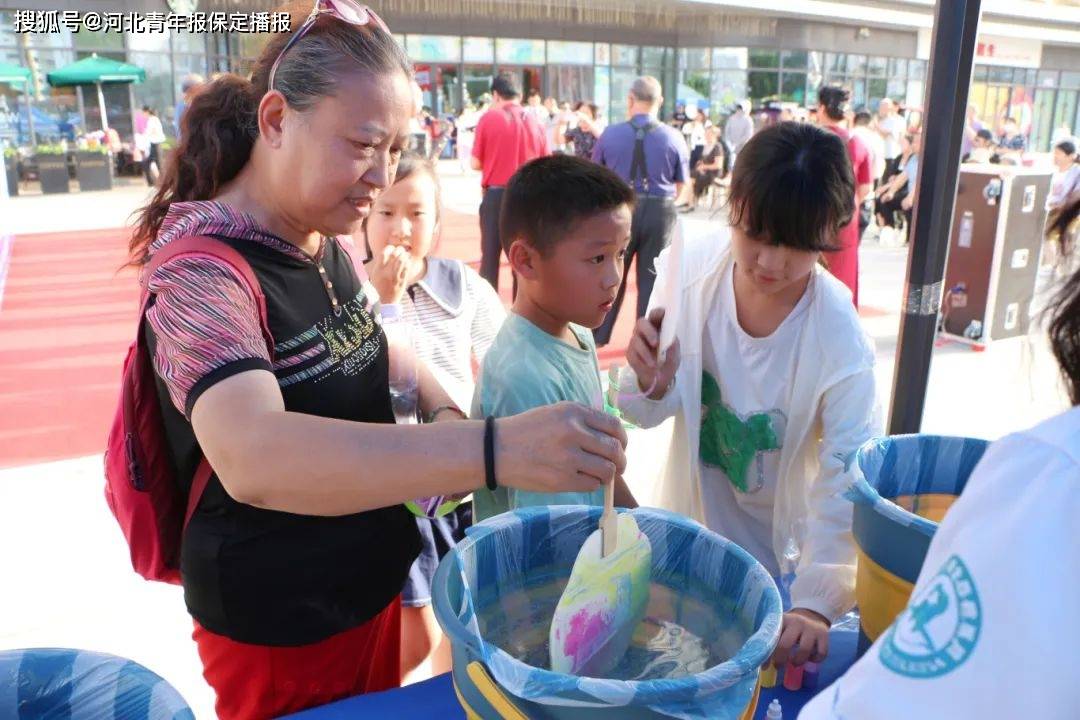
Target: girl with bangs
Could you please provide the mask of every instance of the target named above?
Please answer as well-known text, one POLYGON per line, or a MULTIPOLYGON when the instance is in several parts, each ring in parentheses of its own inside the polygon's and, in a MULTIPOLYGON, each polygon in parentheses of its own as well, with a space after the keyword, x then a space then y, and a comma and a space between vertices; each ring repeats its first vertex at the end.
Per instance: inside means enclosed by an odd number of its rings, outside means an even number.
POLYGON ((819 662, 828 654, 828 627, 854 605, 856 551, 851 534, 852 506, 842 495, 848 484, 844 464, 865 441, 880 433, 871 344, 860 325, 847 288, 819 264, 822 253, 838 250, 840 233, 854 215, 855 185, 846 147, 837 135, 803 123, 782 123, 757 133, 741 151, 729 192, 729 229, 722 238, 708 237, 685 241, 677 278, 667 273, 669 249, 659 256, 653 306, 637 324, 619 380, 619 406, 628 420, 647 428, 676 417, 664 474, 653 498, 656 505, 691 516, 751 552, 790 592, 790 602, 773 663, 819 662), (659 334, 670 286, 677 288, 676 342, 662 360, 658 357, 659 334))

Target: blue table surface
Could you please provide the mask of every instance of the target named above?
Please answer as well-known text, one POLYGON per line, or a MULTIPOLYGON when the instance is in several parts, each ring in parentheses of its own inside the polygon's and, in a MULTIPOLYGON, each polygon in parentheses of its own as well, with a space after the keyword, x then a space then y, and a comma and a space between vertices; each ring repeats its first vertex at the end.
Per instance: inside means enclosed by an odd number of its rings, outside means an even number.
MULTIPOLYGON (((465 716, 456 698, 450 672, 424 682, 385 692, 356 696, 289 716, 295 720, 355 720, 360 718, 395 717, 401 718, 430 717, 451 720, 464 720, 465 716)), ((818 688, 788 691, 779 684, 774 688, 762 690, 755 717, 762 720, 772 699, 779 699, 785 719, 794 720, 804 705, 818 692, 833 682, 854 662, 858 634, 856 630, 834 628, 830 633, 830 654, 820 669, 818 688)))

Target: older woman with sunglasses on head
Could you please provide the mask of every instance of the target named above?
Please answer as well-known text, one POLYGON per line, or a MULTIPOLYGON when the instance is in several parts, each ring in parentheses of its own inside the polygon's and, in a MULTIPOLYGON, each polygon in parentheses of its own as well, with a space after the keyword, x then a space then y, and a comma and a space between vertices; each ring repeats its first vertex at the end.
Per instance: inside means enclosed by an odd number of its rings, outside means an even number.
POLYGON ((258 302, 242 271, 213 255, 182 254, 157 264, 143 279, 155 299, 145 315, 168 444, 185 493, 203 457, 214 470, 185 532, 180 561, 185 597, 206 679, 217 693, 217 713, 226 720, 276 716, 352 694, 389 688, 399 684, 400 591, 420 544, 415 522, 402 502, 430 496, 465 494, 487 483, 547 492, 591 490, 623 471, 626 438, 617 420, 569 403, 495 421, 469 422, 424 367, 419 368, 419 408, 435 424, 395 427, 388 385, 388 350, 371 295, 344 242, 368 215, 373 198, 393 180, 412 112, 411 65, 378 16, 350 0, 310 0, 290 8, 295 32, 271 39, 248 81, 232 75, 220 77, 196 96, 184 117, 182 140, 159 191, 142 213, 131 244, 131 262, 143 266, 173 241, 211 235, 239 254, 253 272, 267 307, 264 333, 258 302))

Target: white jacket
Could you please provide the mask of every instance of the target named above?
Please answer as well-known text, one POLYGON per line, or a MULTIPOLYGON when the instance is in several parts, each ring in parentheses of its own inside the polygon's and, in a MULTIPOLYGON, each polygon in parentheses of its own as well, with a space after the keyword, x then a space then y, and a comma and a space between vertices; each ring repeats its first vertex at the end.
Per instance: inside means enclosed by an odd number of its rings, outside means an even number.
POLYGON ((934 535, 907 608, 851 669, 804 708, 799 720, 946 718, 1073 720, 1080 715, 1080 685, 1072 656, 1080 630, 1077 598, 1080 594, 1080 537, 1075 529, 1080 510, 1080 408, 1074 408, 1031 429, 994 442, 970 475, 964 490, 934 535))
MULTIPOLYGON (((853 505, 841 495, 849 486, 844 464, 866 440, 881 434, 873 371, 874 349, 859 323, 848 289, 819 266, 801 338, 779 463, 779 476, 773 518, 773 549, 782 572, 796 571, 791 590, 792 607, 808 608, 833 621, 853 606, 856 552, 851 532, 853 505)), ((675 415, 675 426, 662 479, 654 497, 658 505, 704 523, 699 454, 701 415, 702 342, 705 335, 706 313, 711 312, 730 257, 728 230, 721 235, 685 240, 680 279, 666 278, 667 250, 656 260, 657 275, 652 304, 664 296, 666 284, 675 281, 683 288, 676 335, 680 341, 681 361, 672 389, 658 402, 641 397, 636 375, 625 367, 619 377, 620 407, 629 420, 643 427, 653 427, 675 415)), ((722 534, 724 528, 710 528, 722 534)))

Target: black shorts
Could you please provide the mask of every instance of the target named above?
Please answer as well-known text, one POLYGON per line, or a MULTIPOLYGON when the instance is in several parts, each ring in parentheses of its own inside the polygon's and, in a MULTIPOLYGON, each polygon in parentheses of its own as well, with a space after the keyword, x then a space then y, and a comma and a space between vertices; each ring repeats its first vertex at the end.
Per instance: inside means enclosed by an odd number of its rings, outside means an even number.
POLYGON ((461 503, 453 512, 439 519, 416 518, 417 526, 421 536, 422 546, 420 554, 410 569, 402 594, 402 607, 423 607, 432 604, 432 582, 439 562, 447 552, 465 537, 465 531, 472 523, 472 502, 461 503))

